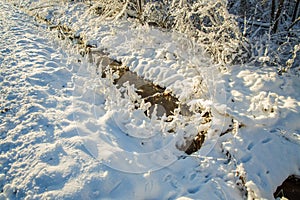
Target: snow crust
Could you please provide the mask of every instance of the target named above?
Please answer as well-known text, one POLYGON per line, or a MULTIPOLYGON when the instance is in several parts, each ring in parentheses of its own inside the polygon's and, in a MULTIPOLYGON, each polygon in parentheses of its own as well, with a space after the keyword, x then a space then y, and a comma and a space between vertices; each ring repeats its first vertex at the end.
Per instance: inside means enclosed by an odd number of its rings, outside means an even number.
MULTIPOLYGON (((299 77, 292 74, 277 75, 272 68, 246 65, 228 66, 222 71, 190 38, 176 32, 169 32, 146 26, 142 26, 133 21, 120 19, 112 21, 101 20, 90 12, 87 4, 43 1, 15 1, 17 5, 27 5, 24 9, 14 7, 11 2, 0 2, 1 12, 0 61, 1 65, 0 80, 1 95, 0 100, 0 199, 122 199, 126 198, 131 199, 238 199, 245 198, 272 199, 277 186, 291 174, 300 175, 300 113, 299 77), (55 32, 51 32, 31 17, 36 12, 55 23, 66 24, 85 38, 85 43, 96 44, 99 50, 107 52, 111 58, 118 60, 142 77, 166 88, 178 97, 181 102, 191 106, 192 111, 201 107, 212 111, 212 123, 201 125, 202 115, 183 116, 177 113, 171 124, 154 117, 148 118, 144 114, 147 105, 136 110, 131 100, 138 100, 131 85, 127 84, 123 88, 125 95, 112 83, 112 77, 104 78, 97 76, 95 63, 89 63, 87 58, 82 58, 69 42, 57 39, 55 32), (175 147, 188 137, 192 138, 200 130, 207 130, 207 136, 203 148, 189 157, 175 147), (172 127, 176 130, 175 134, 167 133, 172 127), (26 14, 29 7, 32 11, 26 14)), ((107 64, 102 62, 99 67, 104 68, 107 64)))

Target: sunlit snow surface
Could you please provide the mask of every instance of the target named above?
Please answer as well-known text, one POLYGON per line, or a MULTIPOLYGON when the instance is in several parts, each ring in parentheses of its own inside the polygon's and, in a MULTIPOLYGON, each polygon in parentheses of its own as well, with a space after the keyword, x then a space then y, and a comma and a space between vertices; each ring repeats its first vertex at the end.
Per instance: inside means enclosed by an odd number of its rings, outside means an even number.
MULTIPOLYGON (((53 13, 47 17, 67 22, 73 29, 83 33, 90 42, 96 43, 108 52, 112 58, 120 60, 133 71, 146 78, 171 90, 181 101, 191 105, 203 104, 210 108, 215 116, 203 148, 192 156, 184 157, 174 146, 188 133, 192 133, 199 118, 178 119, 178 123, 189 122, 192 126, 182 126, 182 131, 172 135, 166 133, 162 127, 168 126, 157 119, 146 118, 142 111, 132 109, 129 98, 122 98, 118 89, 107 79, 100 79, 95 72, 95 66, 79 56, 72 46, 56 38, 56 34, 48 31, 21 10, 15 8, 9 4, 1 2, 0 41, 1 58, 0 85, 1 92, 0 103, 0 197, 12 199, 38 199, 42 198, 59 199, 125 199, 175 199, 181 197, 196 199, 241 199, 243 194, 238 185, 244 184, 249 196, 271 199, 276 188, 290 174, 300 174, 300 137, 300 113, 299 77, 292 74, 278 76, 272 69, 247 66, 229 66, 227 72, 220 73, 207 57, 184 36, 174 33, 168 33, 122 21, 104 22, 84 14, 85 8, 84 4, 62 5, 57 2, 55 7, 45 7, 44 13, 53 13), (191 89, 198 85, 199 80, 203 80, 206 93, 201 98, 191 89), (219 138, 221 132, 226 130, 233 121, 234 130, 219 138), (239 129, 237 123, 244 124, 239 129)), ((43 1, 30 5, 36 8, 43 1)))

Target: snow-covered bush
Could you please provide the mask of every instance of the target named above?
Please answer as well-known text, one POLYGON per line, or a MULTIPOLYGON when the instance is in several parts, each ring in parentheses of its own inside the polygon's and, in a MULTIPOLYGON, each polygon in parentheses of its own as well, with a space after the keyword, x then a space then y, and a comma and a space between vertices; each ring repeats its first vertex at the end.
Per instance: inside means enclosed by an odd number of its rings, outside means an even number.
POLYGON ((167 1, 157 0, 98 0, 93 4, 92 8, 96 13, 105 18, 110 18, 130 17, 135 18, 143 24, 153 25, 159 28, 163 28, 184 33, 191 37, 210 54, 215 62, 223 64, 232 63, 238 63, 243 62, 249 58, 248 49, 247 44, 241 34, 237 24, 233 16, 227 10, 227 0, 201 0, 197 1, 193 0, 171 0, 167 1))
POLYGON ((98 0, 100 1, 93 2, 91 7, 90 10, 93 13, 102 16, 102 17, 107 19, 111 19, 115 18, 121 14, 119 13, 123 14, 123 11, 126 6, 127 5, 126 0, 98 0))
MULTIPOLYGON (((276 69, 279 73, 286 72, 290 69, 296 70, 299 74, 299 65, 300 61, 299 48, 300 41, 298 37, 291 36, 289 37, 283 35, 287 34, 283 32, 280 34, 272 34, 266 33, 256 37, 251 38, 251 60, 254 64, 258 64, 272 66, 276 69)), ((299 36, 300 38, 300 34, 298 32, 299 36)))
POLYGON ((298 47, 300 43, 299 14, 300 16, 299 7, 299 1, 270 1, 262 0, 264 1, 254 0, 247 1, 237 0, 228 0, 228 5, 229 12, 235 15, 240 27, 241 31, 248 40, 251 45, 251 57, 250 61, 257 65, 266 65, 273 66, 279 72, 285 72, 289 69, 293 69, 299 73, 299 67, 300 59, 298 47))
POLYGON ((195 38, 198 44, 200 44, 212 57, 217 63, 233 63, 242 62, 248 58, 247 51, 248 48, 232 15, 229 14, 226 7, 226 1, 220 0, 210 1, 212 0, 204 0, 200 1, 195 1, 191 3, 182 4, 181 6, 172 13, 174 17, 175 21, 174 25, 175 29, 185 33, 195 38))

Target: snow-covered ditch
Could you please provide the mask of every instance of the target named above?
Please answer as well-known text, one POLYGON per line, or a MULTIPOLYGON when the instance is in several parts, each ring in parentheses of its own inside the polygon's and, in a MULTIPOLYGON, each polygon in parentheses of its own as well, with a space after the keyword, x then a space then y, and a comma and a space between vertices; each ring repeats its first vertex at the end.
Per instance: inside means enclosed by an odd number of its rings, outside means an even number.
POLYGON ((296 75, 290 74, 279 76, 270 68, 262 68, 251 66, 228 66, 220 72, 220 66, 212 63, 209 57, 191 38, 177 32, 171 32, 140 25, 131 20, 104 21, 89 12, 88 4, 40 1, 35 2, 23 1, 15 3, 19 6, 27 2, 27 7, 21 10, 7 3, 0 4, 4 14, 1 18, 1 123, 0 127, 1 135, 0 185, 2 198, 17 199, 63 198, 70 199, 124 199, 124 197, 132 199, 173 199, 184 197, 195 199, 208 199, 273 198, 273 194, 284 179, 293 174, 300 175, 299 116, 300 106, 298 88, 299 79, 296 75), (180 114, 180 110, 176 110, 170 121, 166 117, 146 116, 145 112, 152 106, 142 101, 132 85, 124 83, 120 89, 112 83, 117 74, 108 73, 106 78, 102 78, 97 70, 103 70, 109 63, 98 57, 91 63, 88 57, 83 58, 68 41, 62 41, 56 38, 56 34, 47 30, 31 16, 37 13, 56 23, 66 24, 83 36, 86 44, 98 46, 93 51, 104 51, 111 58, 119 61, 141 77, 165 88, 179 99, 182 104, 190 105, 192 114, 187 116, 180 114), (202 131, 206 133, 205 141, 199 151, 189 156, 178 148, 202 131), (204 117, 198 110, 206 110, 211 113, 211 121, 203 123, 204 117), (30 9, 30 16, 25 14, 30 9))

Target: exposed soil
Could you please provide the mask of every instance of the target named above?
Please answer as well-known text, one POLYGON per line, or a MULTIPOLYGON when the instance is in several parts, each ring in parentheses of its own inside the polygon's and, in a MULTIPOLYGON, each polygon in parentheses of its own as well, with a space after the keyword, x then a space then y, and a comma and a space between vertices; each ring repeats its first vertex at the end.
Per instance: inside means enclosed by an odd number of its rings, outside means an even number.
POLYGON ((276 198, 280 197, 280 198, 284 197, 290 200, 299 200, 300 198, 300 178, 299 176, 291 175, 279 186, 274 194, 274 198, 276 198))
MULTIPOLYGON (((156 105, 158 107, 158 111, 157 116, 160 117, 164 115, 168 116, 173 115, 175 109, 177 109, 179 104, 179 100, 170 93, 165 92, 165 88, 159 87, 161 86, 156 85, 151 82, 144 79, 139 76, 134 72, 130 71, 127 67, 118 66, 114 65, 110 65, 110 68, 113 69, 113 72, 117 72, 119 74, 119 78, 115 79, 113 83, 117 85, 117 87, 121 87, 125 82, 129 82, 130 85, 134 85, 136 89, 136 93, 141 96, 142 99, 146 102, 150 102, 152 106, 156 105)), ((102 77, 106 77, 105 70, 102 75, 102 77)), ((151 111, 150 109, 150 113, 152 113, 151 111)))

